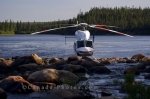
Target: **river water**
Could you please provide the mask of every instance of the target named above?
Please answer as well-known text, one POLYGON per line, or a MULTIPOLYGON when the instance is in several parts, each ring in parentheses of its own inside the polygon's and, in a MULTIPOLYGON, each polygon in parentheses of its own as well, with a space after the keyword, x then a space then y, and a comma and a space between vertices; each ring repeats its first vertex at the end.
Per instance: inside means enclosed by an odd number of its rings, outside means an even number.
MULTIPOLYGON (((60 35, 17 35, 13 36, 0 36, 0 57, 4 57, 21 56, 29 55, 33 53, 36 53, 41 56, 46 57, 60 57, 69 56, 73 54, 74 54, 73 46, 73 42, 76 40, 73 35, 71 38, 66 38, 66 43, 65 41, 65 37, 60 35)), ((146 55, 150 55, 150 36, 136 36, 132 38, 124 36, 95 36, 95 40, 94 45, 95 51, 93 56, 97 58, 100 57, 129 57, 133 55, 138 53, 142 53, 146 55)))
MULTIPOLYGON (((37 53, 39 56, 46 57, 66 57, 74 54, 73 45, 74 40, 75 42, 75 38, 71 37, 66 39, 66 43, 64 36, 58 35, 17 35, 13 36, 0 36, 0 57, 5 57, 5 58, 9 57, 18 56, 22 56, 29 55, 33 53, 37 53)), ((140 53, 141 53, 147 56, 150 56, 150 36, 136 36, 132 38, 127 37, 123 36, 96 36, 95 38, 94 47, 95 51, 93 56, 97 58, 106 57, 130 57, 135 54, 140 53)), ((99 93, 103 90, 105 90, 109 92, 118 99, 121 99, 126 96, 126 94, 119 91, 121 86, 120 87, 120 82, 122 82, 124 78, 123 71, 129 66, 135 64, 118 63, 120 64, 112 64, 107 66, 112 72, 111 74, 105 75, 97 75, 99 74, 89 75, 88 81, 82 82, 83 83, 88 83, 91 89, 90 88, 91 94, 92 94, 97 97, 101 97, 99 93)), ((22 95, 16 95, 10 94, 7 99, 33 99, 35 95, 39 99, 46 99, 47 96, 42 94, 33 93, 31 94, 26 96, 22 95)), ((142 84, 146 85, 150 85, 150 80, 148 80, 144 79, 144 76, 140 75, 136 76, 136 80, 141 81, 142 84)))

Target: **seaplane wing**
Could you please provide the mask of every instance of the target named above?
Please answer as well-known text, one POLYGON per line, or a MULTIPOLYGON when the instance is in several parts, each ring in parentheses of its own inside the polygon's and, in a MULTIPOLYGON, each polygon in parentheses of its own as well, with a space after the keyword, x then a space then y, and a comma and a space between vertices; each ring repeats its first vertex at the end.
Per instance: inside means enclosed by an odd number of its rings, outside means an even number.
POLYGON ((56 30, 69 28, 73 27, 77 27, 79 25, 72 25, 74 26, 69 26, 57 28, 49 29, 45 30, 32 33, 30 34, 33 35, 38 34, 50 31, 56 30))

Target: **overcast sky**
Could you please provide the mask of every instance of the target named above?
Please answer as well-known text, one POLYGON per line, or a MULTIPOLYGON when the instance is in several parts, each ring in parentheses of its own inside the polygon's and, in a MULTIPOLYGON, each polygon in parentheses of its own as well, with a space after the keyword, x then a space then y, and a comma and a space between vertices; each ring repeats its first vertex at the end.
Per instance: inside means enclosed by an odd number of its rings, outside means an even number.
POLYGON ((24 21, 51 21, 60 19, 67 19, 75 17, 80 11, 80 10, 84 12, 89 10, 90 8, 95 7, 118 7, 122 6, 135 7, 139 7, 139 6, 143 8, 146 7, 150 7, 150 0, 0 0, 0 21, 2 21, 11 19, 15 21, 19 20, 24 21))

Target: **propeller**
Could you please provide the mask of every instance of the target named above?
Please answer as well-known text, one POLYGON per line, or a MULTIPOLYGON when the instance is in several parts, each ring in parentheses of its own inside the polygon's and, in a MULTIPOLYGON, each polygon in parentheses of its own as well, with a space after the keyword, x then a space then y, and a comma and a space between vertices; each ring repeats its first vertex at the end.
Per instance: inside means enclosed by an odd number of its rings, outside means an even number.
POLYGON ((120 28, 120 27, 108 25, 93 25, 93 26, 106 28, 110 27, 111 28, 120 28))
POLYGON ((126 36, 130 37, 134 37, 133 36, 120 32, 113 30, 101 27, 99 26, 101 25, 89 25, 89 27, 96 29, 102 30, 114 33, 126 36))
MULTIPOLYGON (((78 23, 77 21, 77 24, 70 26, 63 27, 50 29, 37 32, 31 33, 31 35, 39 34, 42 33, 46 32, 51 31, 62 29, 72 28, 73 27, 83 26, 87 27, 85 26, 92 28, 106 31, 118 34, 130 37, 134 37, 133 36, 120 32, 106 28, 109 27, 111 27, 120 28, 116 26, 102 25, 90 25, 86 23, 78 23)), ((93 36, 93 38, 94 38, 94 37, 93 36)))
POLYGON ((46 32, 51 31, 62 29, 70 28, 73 27, 77 27, 79 25, 72 25, 74 26, 69 26, 57 28, 49 29, 45 30, 32 33, 30 34, 33 35, 38 34, 46 32))

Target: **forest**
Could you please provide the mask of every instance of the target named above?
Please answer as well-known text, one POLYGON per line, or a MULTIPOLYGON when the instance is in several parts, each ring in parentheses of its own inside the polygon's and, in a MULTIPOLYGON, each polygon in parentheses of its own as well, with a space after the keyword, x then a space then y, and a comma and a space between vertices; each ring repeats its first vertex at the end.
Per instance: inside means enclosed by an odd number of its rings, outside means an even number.
MULTIPOLYGON (((46 22, 25 22, 19 21, 15 22, 12 20, 5 20, 2 22, 0 22, 0 34, 29 34, 35 32, 52 28, 62 27, 63 26, 67 26, 71 24, 76 24, 77 20, 79 23, 84 22, 90 24, 101 24, 117 26, 120 28, 112 28, 114 29, 123 32, 133 35, 150 35, 150 8, 130 8, 126 7, 118 8, 100 8, 94 7, 96 8, 92 8, 87 12, 81 12, 75 17, 71 19, 65 20, 52 21, 46 22)), ((66 29, 55 31, 47 32, 50 34, 64 34, 75 33, 73 32, 77 29, 75 28, 71 29, 66 29)), ((93 32, 97 35, 103 35, 106 33, 103 31, 88 29, 93 32)), ((105 34, 109 35, 111 34, 107 33, 105 34)))

